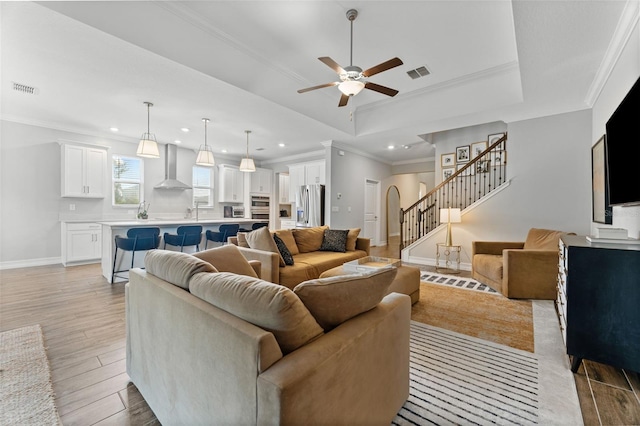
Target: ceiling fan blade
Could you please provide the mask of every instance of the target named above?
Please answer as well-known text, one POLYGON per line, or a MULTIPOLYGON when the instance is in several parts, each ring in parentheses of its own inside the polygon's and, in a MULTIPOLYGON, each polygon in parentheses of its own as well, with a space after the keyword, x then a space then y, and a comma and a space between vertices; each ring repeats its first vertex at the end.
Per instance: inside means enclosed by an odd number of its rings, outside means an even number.
POLYGON ((344 94, 342 94, 338 105, 339 107, 346 106, 349 99, 349 96, 344 94))
POLYGON ((342 74, 346 74, 346 71, 337 63, 332 59, 329 57, 319 57, 318 59, 334 70, 338 75, 342 74))
POLYGON ((398 66, 402 65, 404 63, 398 58, 396 57, 394 58, 363 71, 362 74, 365 77, 369 77, 379 73, 398 66))
POLYGON ((297 92, 300 93, 304 93, 309 91, 327 87, 335 86, 339 84, 341 82, 330 82, 332 83, 328 83, 303 89, 298 90, 297 92))
POLYGON ((365 88, 371 90, 387 95, 392 97, 399 93, 397 90, 393 89, 373 83, 369 82, 365 82, 365 88))

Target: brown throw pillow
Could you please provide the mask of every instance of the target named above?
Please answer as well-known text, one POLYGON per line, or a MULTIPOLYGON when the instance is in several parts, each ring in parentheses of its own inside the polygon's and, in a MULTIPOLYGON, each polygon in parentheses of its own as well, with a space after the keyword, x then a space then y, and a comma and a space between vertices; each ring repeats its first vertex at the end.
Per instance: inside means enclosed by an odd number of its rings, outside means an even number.
POLYGON ((219 272, 229 272, 258 278, 257 274, 248 261, 241 253, 237 246, 229 244, 195 253, 192 255, 207 262, 214 266, 219 272))
POLYGON ((299 254, 299 250, 296 243, 295 239, 293 235, 293 231, 290 229, 285 230, 278 230, 274 233, 279 236, 286 245, 291 255, 295 255, 299 254))
POLYGON ((346 250, 349 251, 355 251, 357 238, 361 230, 361 228, 353 228, 349 230, 347 238, 346 250))
POLYGON ((189 286, 189 281, 193 275, 202 272, 218 272, 210 263, 185 253, 167 250, 161 250, 157 249, 148 251, 145 256, 145 268, 148 273, 179 287, 187 290, 189 286))
POLYGON ((304 253, 318 251, 321 247, 324 236, 324 231, 330 227, 326 226, 322 226, 309 228, 300 228, 293 230, 293 235, 300 253, 304 253))
POLYGON ((250 248, 260 250, 276 253, 280 256, 280 266, 287 266, 273 238, 271 233, 267 227, 262 227, 250 232, 245 235, 247 242, 250 248))
POLYGON ((236 238, 237 236, 237 242, 239 247, 250 248, 250 247, 246 239, 246 236, 247 232, 238 232, 236 238))
POLYGON ((337 276, 310 280, 298 284, 293 290, 298 296, 319 324, 327 331, 339 325, 345 321, 376 306, 386 294, 391 283, 395 279, 397 268, 391 268, 382 268, 369 274, 357 274, 337 276))
POLYGON ((256 278, 222 272, 215 274, 199 274, 193 277, 190 283, 189 289, 191 293, 207 302, 263 329, 272 332, 281 349, 284 354, 291 352, 321 335, 323 331, 308 310, 296 295, 288 288, 280 285, 267 282, 256 278))

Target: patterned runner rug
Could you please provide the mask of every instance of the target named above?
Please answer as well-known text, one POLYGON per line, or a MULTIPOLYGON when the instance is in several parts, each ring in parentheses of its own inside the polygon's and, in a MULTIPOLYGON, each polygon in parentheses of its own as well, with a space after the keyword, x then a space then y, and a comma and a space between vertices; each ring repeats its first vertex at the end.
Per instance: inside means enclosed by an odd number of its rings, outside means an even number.
POLYGON ((535 354, 413 321, 411 325, 410 358, 410 397, 391 424, 398 425, 530 425, 539 424, 538 375, 538 360, 535 354))
POLYGON ((468 290, 472 290, 477 291, 494 294, 501 294, 492 288, 484 284, 470 278, 460 277, 451 275, 447 275, 431 272, 426 272, 424 270, 421 274, 421 281, 452 287, 468 290))
POLYGON ((42 333, 40 325, 33 325, 0 333, 0 425, 62 425, 54 401, 49 365, 44 346, 42 333))

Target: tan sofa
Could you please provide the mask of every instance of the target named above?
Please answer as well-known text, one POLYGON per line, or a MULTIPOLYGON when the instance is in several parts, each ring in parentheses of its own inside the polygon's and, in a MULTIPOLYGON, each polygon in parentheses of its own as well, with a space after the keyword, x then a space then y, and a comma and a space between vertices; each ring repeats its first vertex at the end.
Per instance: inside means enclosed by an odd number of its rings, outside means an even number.
POLYGON ((568 233, 561 231, 531 228, 524 242, 472 241, 472 277, 510 298, 539 299, 554 300, 556 296, 556 286, 558 270, 559 254, 559 238, 568 233))
POLYGON ((317 278, 324 272, 350 261, 370 255, 370 239, 357 237, 359 229, 349 230, 351 234, 347 242, 347 248, 346 252, 322 251, 318 250, 323 240, 323 233, 328 227, 324 226, 313 228, 275 231, 275 234, 281 237, 290 249, 294 261, 294 265, 283 265, 280 259, 280 254, 274 251, 260 250, 241 245, 238 239, 242 234, 236 237, 230 237, 229 242, 238 246, 246 259, 260 261, 265 279, 273 283, 280 284, 292 289, 298 284, 304 281, 317 278))
MULTIPOLYGON (((144 269, 132 269, 125 293, 127 373, 162 424, 300 425, 304 424, 349 425, 388 425, 409 396, 409 330, 411 306, 409 296, 396 293, 381 296, 389 282, 395 275, 395 270, 370 277, 334 277, 301 284, 297 292, 255 277, 216 271, 212 264, 189 254, 155 249, 147 254, 144 269), (345 294, 374 294, 380 299, 359 300, 353 305, 366 310, 356 315, 347 309, 334 310, 331 298, 345 299, 345 294), (348 280, 372 280, 367 286, 378 290, 371 292, 344 292, 343 285, 350 285, 348 280)), ((215 261, 225 258, 216 254, 202 252, 201 257, 215 261)), ((250 276, 246 265, 240 265, 250 276)))

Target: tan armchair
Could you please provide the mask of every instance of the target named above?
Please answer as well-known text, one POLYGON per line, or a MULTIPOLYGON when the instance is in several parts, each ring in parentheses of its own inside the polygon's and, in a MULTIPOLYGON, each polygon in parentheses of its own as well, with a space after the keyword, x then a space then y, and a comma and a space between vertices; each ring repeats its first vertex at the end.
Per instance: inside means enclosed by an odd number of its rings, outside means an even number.
POLYGON ((569 233, 552 230, 531 228, 524 242, 472 241, 472 278, 493 288, 509 298, 536 299, 554 300, 556 296, 556 285, 558 270, 559 255, 558 243, 561 236, 569 233))

